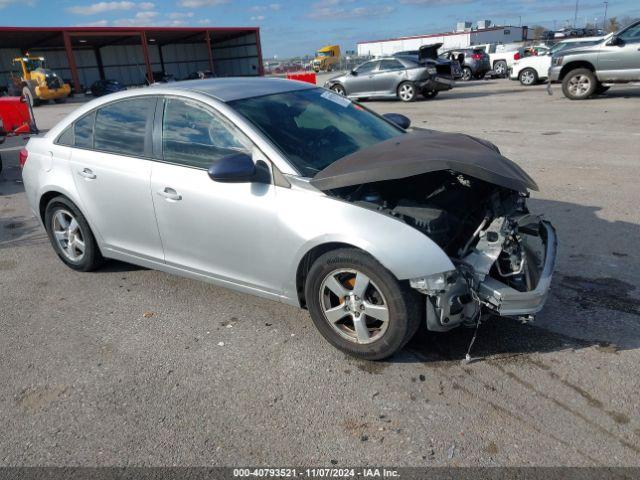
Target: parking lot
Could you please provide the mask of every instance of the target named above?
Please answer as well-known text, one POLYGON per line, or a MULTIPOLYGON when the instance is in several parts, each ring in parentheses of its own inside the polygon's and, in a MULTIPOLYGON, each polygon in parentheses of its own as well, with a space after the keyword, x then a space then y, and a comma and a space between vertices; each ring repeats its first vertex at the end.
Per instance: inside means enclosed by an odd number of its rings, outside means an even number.
MULTIPOLYGON (((44 232, 27 207, 15 150, 0 151, 5 165, 0 177, 0 389, 1 465, 390 465, 405 466, 582 465, 640 465, 640 288, 640 220, 638 176, 640 157, 640 85, 615 87, 604 96, 585 101, 569 102, 555 85, 552 97, 540 86, 525 88, 506 79, 464 83, 432 100, 406 104, 394 101, 370 101, 365 105, 381 113, 396 112, 410 117, 414 126, 472 134, 494 142, 536 180, 541 191, 532 193, 531 210, 544 213, 558 229, 560 251, 550 299, 533 325, 497 318, 482 325, 472 353, 476 361, 462 363, 473 330, 461 329, 445 334, 420 333, 401 354, 386 362, 358 362, 338 352, 321 337, 305 311, 205 284, 113 261, 94 273, 78 273, 66 267, 55 255, 44 232)), ((35 112, 39 128, 48 129, 76 106, 70 103, 38 107, 35 112)))

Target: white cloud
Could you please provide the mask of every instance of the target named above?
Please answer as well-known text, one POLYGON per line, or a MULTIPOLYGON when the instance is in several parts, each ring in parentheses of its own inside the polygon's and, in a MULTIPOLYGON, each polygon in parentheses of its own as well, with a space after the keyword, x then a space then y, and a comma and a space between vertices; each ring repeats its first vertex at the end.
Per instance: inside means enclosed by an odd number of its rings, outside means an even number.
POLYGON ((207 6, 215 6, 224 4, 229 3, 229 0, 179 0, 178 5, 182 7, 189 8, 197 8, 207 6))
POLYGON ((88 5, 80 6, 74 6, 67 9, 70 13, 81 15, 93 15, 107 12, 116 11, 136 9, 143 10, 149 10, 154 8, 154 4, 150 2, 135 3, 128 1, 113 1, 111 2, 100 2, 88 5))
POLYGON ((268 10, 277 11, 281 10, 282 6, 282 4, 278 3, 272 3, 268 5, 260 5, 252 6, 249 10, 253 12, 263 12, 268 10))
POLYGON ((253 21, 261 21, 265 20, 266 17, 263 15, 257 15, 259 16, 254 16, 250 17, 250 20, 253 21))
POLYGON ((336 7, 340 2, 332 0, 327 0, 324 2, 315 4, 307 16, 310 18, 318 20, 339 20, 368 17, 377 17, 386 15, 391 13, 396 9, 391 6, 373 6, 365 7, 345 8, 341 6, 336 7))
POLYGON ((158 17, 159 13, 155 11, 142 11, 136 13, 133 17, 129 18, 118 19, 113 22, 114 25, 119 26, 147 26, 154 25, 154 19, 158 17))
POLYGON ((76 26, 83 27, 103 27, 108 26, 109 22, 105 18, 101 20, 95 21, 76 25, 76 26))
POLYGON ((193 12, 172 12, 168 14, 167 13, 167 17, 172 20, 179 20, 187 18, 191 18, 195 15, 194 14, 193 12))

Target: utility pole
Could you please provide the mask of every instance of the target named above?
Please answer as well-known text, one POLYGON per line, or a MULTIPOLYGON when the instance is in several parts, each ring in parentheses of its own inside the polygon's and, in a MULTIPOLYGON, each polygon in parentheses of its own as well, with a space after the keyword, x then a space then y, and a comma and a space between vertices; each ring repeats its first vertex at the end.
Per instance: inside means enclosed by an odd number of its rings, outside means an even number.
POLYGON ((577 28, 577 20, 578 14, 579 0, 576 0, 575 10, 574 17, 573 28, 577 28))
POLYGON ((606 34, 606 23, 607 15, 608 1, 604 1, 604 7, 605 5, 603 24, 603 29, 605 32, 606 34))

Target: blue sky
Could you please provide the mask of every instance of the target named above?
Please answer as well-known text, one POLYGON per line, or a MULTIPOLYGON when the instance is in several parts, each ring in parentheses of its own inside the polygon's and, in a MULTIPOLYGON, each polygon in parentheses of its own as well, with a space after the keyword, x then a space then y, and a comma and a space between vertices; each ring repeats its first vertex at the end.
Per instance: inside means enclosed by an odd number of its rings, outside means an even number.
MULTIPOLYGON (((6 26, 62 26, 66 25, 127 26, 135 25, 148 26, 260 26, 264 55, 270 57, 276 55, 280 58, 311 53, 324 44, 339 43, 344 50, 353 49, 358 41, 445 31, 450 31, 457 21, 489 19, 498 24, 541 24, 546 27, 561 26, 574 19, 575 0, 310 0, 118 0, 114 1, 70 0, 0 0, 0 24, 6 26)), ((578 24, 603 20, 604 9, 603 1, 583 0, 579 2, 578 24)), ((609 0, 608 16, 622 16, 640 17, 640 0, 609 0)))

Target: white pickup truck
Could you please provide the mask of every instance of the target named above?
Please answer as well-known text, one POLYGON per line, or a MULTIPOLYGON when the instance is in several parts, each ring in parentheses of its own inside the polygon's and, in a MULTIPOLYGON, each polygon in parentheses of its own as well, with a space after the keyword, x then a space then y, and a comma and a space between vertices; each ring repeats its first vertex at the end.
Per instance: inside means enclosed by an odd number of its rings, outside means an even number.
POLYGON ((519 80, 523 86, 531 86, 547 79, 549 69, 551 65, 552 56, 564 50, 584 46, 593 45, 602 40, 602 37, 584 37, 580 38, 573 38, 564 40, 556 44, 545 53, 540 53, 515 60, 512 65, 509 77, 512 80, 519 80))
POLYGON ((507 77, 515 61, 521 58, 532 54, 539 55, 545 54, 550 49, 543 45, 523 48, 520 44, 482 44, 480 45, 475 45, 474 48, 480 48, 489 54, 492 71, 499 77, 507 77))

